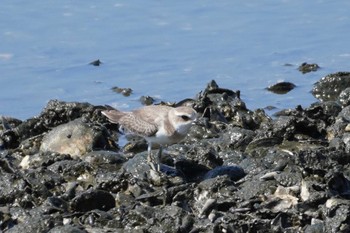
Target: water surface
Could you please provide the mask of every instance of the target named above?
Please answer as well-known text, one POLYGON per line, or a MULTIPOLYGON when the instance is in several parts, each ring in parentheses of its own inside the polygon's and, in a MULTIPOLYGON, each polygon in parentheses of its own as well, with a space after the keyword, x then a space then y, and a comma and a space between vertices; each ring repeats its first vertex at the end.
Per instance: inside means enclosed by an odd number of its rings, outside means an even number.
POLYGON ((279 109, 292 108, 299 104, 305 107, 316 100, 310 93, 313 83, 322 77, 333 72, 350 70, 350 30, 350 16, 348 12, 350 1, 344 0, 334 1, 328 0, 311 1, 293 0, 269 1, 233 1, 229 0, 215 1, 204 0, 198 1, 119 1, 112 0, 96 1, 74 1, 70 0, 54 1, 33 1, 3 0, 0 7, 0 87, 0 114, 25 119, 38 114, 50 99, 57 99, 67 101, 85 101, 94 104, 109 104, 122 109, 129 109, 141 106, 138 100, 141 95, 149 95, 165 101, 178 101, 184 98, 193 97, 214 78, 220 86, 236 90, 241 90, 242 98, 250 109, 262 108, 272 104, 279 109), (293 82, 298 87, 286 95, 278 95, 265 91, 266 87, 279 81, 293 82), (305 74, 300 73, 297 69, 302 62, 315 63, 322 67, 318 71, 305 74), (110 91, 112 86, 129 87, 135 91, 129 98, 110 91), (87 63, 99 59, 104 63, 98 68, 87 63))

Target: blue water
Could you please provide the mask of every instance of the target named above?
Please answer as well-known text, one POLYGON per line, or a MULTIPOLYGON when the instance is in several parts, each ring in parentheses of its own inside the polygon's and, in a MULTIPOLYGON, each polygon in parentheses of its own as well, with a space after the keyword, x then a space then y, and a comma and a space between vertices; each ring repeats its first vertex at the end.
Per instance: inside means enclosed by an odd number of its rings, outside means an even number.
POLYGON ((234 1, 230 0, 214 1, 205 0, 191 1, 118 1, 114 0, 94 1, 90 0, 82 1, 65 0, 57 1, 36 1, 2 0, 0 8, 0 114, 25 119, 39 114, 50 98, 68 101, 85 101, 94 104, 107 104, 124 109, 140 107, 139 96, 149 95, 165 101, 178 101, 184 98, 193 97, 214 78, 220 86, 236 90, 241 90, 242 98, 250 109, 262 108, 272 104, 279 109, 292 108, 299 104, 305 107, 316 100, 310 93, 313 83, 329 73, 350 70, 350 0, 324 0, 312 1, 296 0, 266 1, 255 0, 249 1, 234 1), (297 88, 285 95, 278 95, 265 91, 266 87, 279 81, 288 81, 296 84, 297 88), (297 69, 302 62, 316 63, 322 68, 316 72, 302 74, 297 69), (129 98, 111 91, 112 86, 127 87, 133 88, 133 93, 129 98), (98 68, 87 63, 99 59, 104 63, 98 68))

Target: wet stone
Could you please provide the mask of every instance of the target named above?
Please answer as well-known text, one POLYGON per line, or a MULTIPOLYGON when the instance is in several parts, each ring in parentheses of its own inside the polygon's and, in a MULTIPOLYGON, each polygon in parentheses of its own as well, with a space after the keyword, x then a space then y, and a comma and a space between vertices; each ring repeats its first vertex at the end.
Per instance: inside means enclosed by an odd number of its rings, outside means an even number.
POLYGON ((340 173, 337 173, 333 175, 328 182, 328 187, 331 195, 334 196, 339 196, 348 199, 350 199, 350 182, 344 175, 340 173))
POLYGON ((140 154, 136 154, 133 158, 129 159, 125 164, 124 162, 122 169, 127 173, 131 174, 137 178, 139 179, 143 179, 149 171, 150 170, 150 166, 147 163, 147 154, 145 153, 138 153, 140 154))
POLYGON ((187 151, 186 157, 192 160, 197 161, 198 161, 198 163, 205 166, 209 168, 214 168, 223 164, 223 160, 222 160, 214 149, 210 147, 206 147, 200 146, 202 147, 194 147, 187 151))
POLYGON ((196 163, 195 161, 182 159, 181 160, 177 160, 175 164, 176 169, 189 181, 202 180, 206 173, 207 174, 208 173, 210 169, 207 167, 201 164, 196 163))
POLYGON ((295 84, 288 82, 279 82, 266 88, 267 90, 276 94, 285 94, 294 89, 296 86, 295 84))
POLYGON ((342 120, 346 122, 350 122, 350 106, 346 106, 348 107, 344 107, 339 114, 337 118, 337 120, 342 120))
POLYGON ((48 233, 85 233, 88 232, 84 230, 79 228, 78 226, 66 225, 62 225, 64 226, 57 226, 51 229, 48 233))
POLYGON ((72 200, 71 207, 74 211, 83 212, 85 212, 96 209, 103 210, 107 211, 115 207, 115 200, 113 196, 108 192, 100 190, 90 190, 88 191, 83 193, 79 195, 72 200))
POLYGON ((6 232, 16 233, 20 232, 24 233, 39 232, 47 232, 56 225, 59 220, 49 216, 44 216, 40 218, 38 217, 29 217, 22 222, 21 222, 13 227, 12 227, 6 232))
POLYGON ((66 160, 70 160, 71 156, 66 154, 62 154, 49 152, 46 152, 42 153, 37 153, 33 155, 28 155, 24 156, 19 165, 22 169, 26 169, 44 167, 50 166, 52 164, 58 161, 66 160))
POLYGON ((298 70, 304 74, 307 73, 314 71, 317 71, 320 67, 316 64, 309 64, 305 62, 306 63, 302 63, 298 68, 298 70))
POLYGON ((116 172, 127 160, 124 155, 120 153, 109 151, 104 151, 100 150, 102 151, 93 151, 86 154, 83 158, 83 160, 87 162, 93 166, 116 172))
POLYGON ((348 72, 340 72, 336 73, 330 74, 320 79, 314 86, 312 93, 316 98, 322 101, 336 100, 339 96, 342 91, 349 87, 350 87, 350 73, 348 72))
POLYGON ((95 66, 99 66, 103 63, 99 60, 100 59, 93 61, 88 64, 95 66))
MULTIPOLYGON (((128 143, 122 151, 116 144, 118 137, 118 127, 109 123, 100 113, 107 107, 75 102, 50 101, 39 116, 22 121, 17 121, 7 117, 1 118, 0 139, 0 231, 9 232, 348 232, 350 228, 349 220, 350 206, 349 190, 350 184, 350 107, 344 105, 337 99, 315 103, 307 107, 297 106, 291 109, 284 109, 271 118, 261 109, 250 111, 240 97, 240 91, 222 88, 213 80, 193 99, 187 98, 177 103, 166 103, 173 106, 182 105, 193 106, 200 117, 185 139, 164 149, 159 172, 152 170, 147 162, 147 144, 133 137, 127 137, 128 143)), ((348 74, 344 72, 331 75, 317 83, 323 87, 319 93, 326 96, 342 83, 346 83, 348 74)), ((152 153, 155 157, 159 150, 155 148, 152 153)))
POLYGON ((156 100, 152 97, 150 96, 141 96, 140 99, 140 101, 142 105, 147 105, 145 106, 153 104, 155 101, 156 100))
POLYGON ((205 174, 204 179, 209 179, 214 178, 218 176, 227 175, 231 180, 236 181, 237 181, 245 176, 245 172, 244 171, 241 167, 237 166, 219 166, 211 170, 205 174))
POLYGON ((350 103, 350 87, 349 87, 345 89, 339 94, 338 98, 338 102, 344 107, 349 105, 350 103))
POLYGON ((45 152, 56 152, 62 154, 69 154, 74 158, 78 158, 91 151, 95 149, 100 149, 108 147, 108 141, 106 132, 103 128, 86 123, 82 119, 78 119, 68 123, 58 126, 53 129, 47 134, 44 136, 41 147, 40 146, 40 151, 45 152))
POLYGON ((112 90, 117 93, 122 94, 122 95, 127 97, 131 95, 132 94, 132 90, 133 89, 129 88, 113 87, 112 90))
POLYGON ((91 171, 93 170, 92 166, 89 163, 75 160, 61 160, 63 161, 58 161, 48 166, 47 169, 57 174, 62 174, 65 178, 68 181, 75 180, 79 178, 79 177, 91 175, 91 171))
POLYGON ((226 127, 228 128, 224 131, 225 133, 221 135, 222 137, 220 141, 219 139, 220 147, 224 147, 233 149, 237 149, 246 148, 248 144, 252 141, 255 135, 255 132, 251 130, 245 129, 243 129, 239 127, 226 127))
POLYGON ((0 204, 5 205, 3 204, 14 202, 15 198, 24 195, 25 191, 23 188, 26 184, 24 180, 25 179, 20 178, 13 174, 4 173, 0 173, 0 187, 1 185, 0 194, 0 204))
POLYGON ((22 123, 22 121, 18 119, 6 116, 1 116, 0 114, 0 133, 1 133, 5 131, 16 127, 22 123))

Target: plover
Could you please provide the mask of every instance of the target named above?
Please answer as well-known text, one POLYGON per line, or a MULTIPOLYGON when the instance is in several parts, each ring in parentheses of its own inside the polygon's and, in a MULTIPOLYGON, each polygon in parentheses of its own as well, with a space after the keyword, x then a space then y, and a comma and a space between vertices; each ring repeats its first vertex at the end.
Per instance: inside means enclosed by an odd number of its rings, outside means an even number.
POLYGON ((115 109, 105 110, 100 112, 108 118, 111 123, 119 124, 124 131, 138 135, 146 139, 148 143, 148 161, 152 168, 159 171, 160 159, 162 151, 162 147, 177 143, 178 142, 185 138, 189 130, 194 123, 197 117, 197 112, 193 109, 189 107, 173 107, 157 105, 150 105, 152 106, 147 106, 128 112, 123 112, 115 109), (151 154, 152 144, 158 144, 160 147, 157 160, 155 164, 151 154), (157 168, 153 167, 156 163, 157 168))

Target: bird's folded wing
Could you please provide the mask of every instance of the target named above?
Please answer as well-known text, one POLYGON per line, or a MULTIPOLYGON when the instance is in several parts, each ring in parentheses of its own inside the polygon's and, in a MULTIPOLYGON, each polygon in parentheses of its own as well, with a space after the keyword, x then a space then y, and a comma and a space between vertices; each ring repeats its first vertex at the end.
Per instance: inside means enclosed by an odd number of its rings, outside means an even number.
POLYGON ((119 123, 119 120, 126 114, 123 112, 121 112, 115 109, 108 109, 110 110, 105 110, 101 112, 104 115, 108 118, 110 122, 115 123, 119 123))
POLYGON ((146 136, 148 137, 153 136, 157 133, 158 129, 157 125, 153 123, 149 122, 146 121, 132 114, 127 114, 120 118, 120 119, 118 123, 122 125, 125 128, 132 133, 137 134, 142 136, 146 136))

